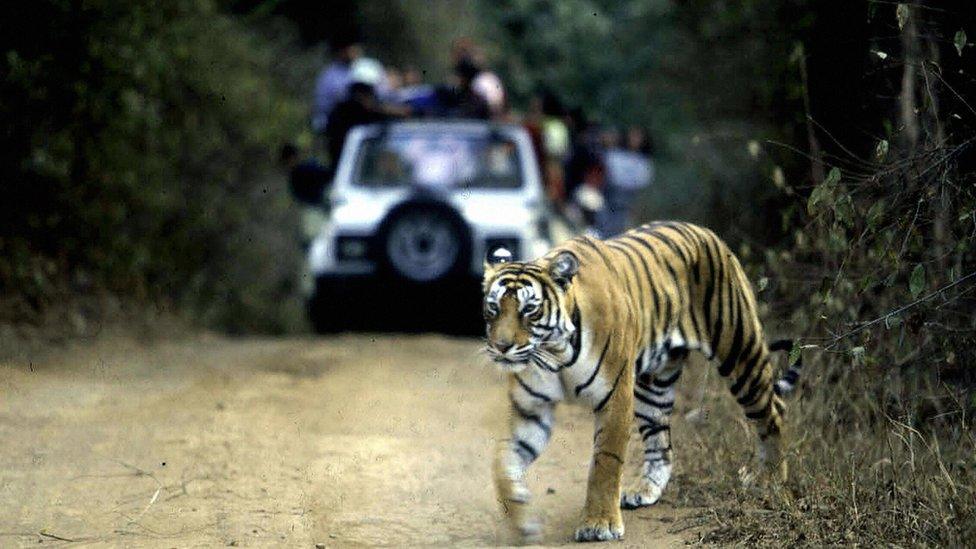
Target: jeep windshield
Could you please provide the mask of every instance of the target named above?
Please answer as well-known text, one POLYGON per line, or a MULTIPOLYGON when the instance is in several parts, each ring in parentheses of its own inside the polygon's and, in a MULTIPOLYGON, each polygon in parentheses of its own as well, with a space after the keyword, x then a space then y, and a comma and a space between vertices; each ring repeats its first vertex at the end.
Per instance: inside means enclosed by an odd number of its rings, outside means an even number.
POLYGON ((517 146, 514 140, 498 133, 480 132, 412 130, 392 132, 364 139, 357 156, 354 179, 358 185, 369 187, 417 186, 435 188, 517 189, 522 185, 521 163, 517 146))

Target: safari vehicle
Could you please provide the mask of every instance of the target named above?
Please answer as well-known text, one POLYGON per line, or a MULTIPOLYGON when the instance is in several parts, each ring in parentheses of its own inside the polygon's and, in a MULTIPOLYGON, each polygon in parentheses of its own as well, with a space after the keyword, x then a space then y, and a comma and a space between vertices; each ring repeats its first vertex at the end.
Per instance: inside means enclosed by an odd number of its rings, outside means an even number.
MULTIPOLYGON (((571 233, 568 225, 553 212, 546 199, 528 133, 519 126, 475 121, 435 121, 417 120, 357 127, 349 133, 327 198, 328 218, 308 248, 308 269, 315 282, 309 301, 309 313, 314 328, 320 332, 349 327, 350 315, 365 307, 372 314, 391 315, 412 296, 428 315, 436 304, 460 306, 458 291, 476 297, 486 252, 503 246, 517 259, 537 257, 571 233)), ((471 311, 481 311, 475 300, 471 311)))

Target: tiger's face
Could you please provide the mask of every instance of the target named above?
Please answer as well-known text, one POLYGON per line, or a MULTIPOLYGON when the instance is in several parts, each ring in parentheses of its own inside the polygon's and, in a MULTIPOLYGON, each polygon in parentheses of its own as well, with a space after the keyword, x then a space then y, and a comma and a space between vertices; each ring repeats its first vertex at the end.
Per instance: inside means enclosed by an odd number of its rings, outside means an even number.
POLYGON ((545 258, 532 262, 509 262, 511 255, 502 248, 492 253, 485 265, 483 312, 486 323, 486 350, 495 362, 508 371, 519 372, 531 363, 550 371, 557 371, 561 366, 560 359, 569 345, 569 341, 576 329, 572 319, 571 281, 578 269, 578 260, 571 252, 563 252, 552 258, 545 258))

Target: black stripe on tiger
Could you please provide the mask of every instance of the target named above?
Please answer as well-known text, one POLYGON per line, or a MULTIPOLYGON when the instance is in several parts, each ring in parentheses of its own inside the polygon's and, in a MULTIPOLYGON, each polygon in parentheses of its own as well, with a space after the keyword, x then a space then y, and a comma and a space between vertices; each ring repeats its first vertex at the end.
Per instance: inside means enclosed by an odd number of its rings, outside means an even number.
POLYGON ((548 439, 551 434, 551 426, 545 423, 539 415, 530 412, 522 408, 514 399, 510 399, 512 408, 520 418, 536 425, 543 431, 547 439, 548 439))
MULTIPOLYGON (((523 269, 515 265, 486 269, 485 290, 496 303, 485 304, 490 334, 502 349, 514 331, 520 345, 509 353, 511 359, 533 345, 539 360, 524 367, 537 369, 532 378, 518 378, 509 384, 516 401, 512 422, 516 431, 504 457, 506 467, 537 458, 552 422, 550 404, 567 396, 586 400, 596 414, 592 478, 601 486, 617 486, 619 461, 631 432, 621 417, 631 413, 644 447, 643 471, 634 491, 620 493, 622 506, 641 506, 656 503, 672 474, 671 417, 675 404, 675 387, 690 351, 700 351, 715 362, 717 373, 726 379, 730 392, 757 429, 761 456, 767 456, 785 478, 781 434, 785 405, 780 396, 794 390, 800 376, 801 361, 787 366, 780 377, 775 375, 771 352, 794 349, 789 341, 766 342, 753 289, 738 259, 724 242, 708 229, 681 222, 656 222, 603 241, 584 236, 572 239, 523 269), (525 287, 513 301, 505 289, 525 287), (527 303, 539 304, 539 310, 523 314, 527 303), (492 323, 492 319, 504 313, 504 322, 492 323), (547 406, 529 405, 530 397, 547 406)), ((516 489, 510 478, 497 478, 504 501, 516 489)), ((607 494, 588 494, 587 501, 598 501, 607 494)), ((517 372, 520 363, 498 361, 517 372)), ((525 472, 501 467, 502 474, 525 472)))
POLYGON ((532 463, 537 459, 539 454, 538 451, 526 442, 520 439, 516 439, 515 443, 517 447, 516 450, 522 457, 524 461, 528 464, 532 463))
POLYGON ((601 368, 608 349, 610 344, 610 338, 608 337, 606 342, 595 367, 589 379, 575 388, 575 392, 576 396, 580 396, 581 392, 591 385, 596 378, 601 368))
POLYGON ((523 390, 531 396, 537 399, 541 400, 545 402, 552 402, 552 398, 542 393, 538 392, 534 390, 523 381, 520 376, 514 374, 514 377, 523 390))
POLYGON ((600 401, 594 409, 594 412, 598 412, 602 410, 616 390, 618 384, 621 376, 627 368, 621 368, 617 375, 613 384, 611 388, 607 393, 604 398, 600 401))

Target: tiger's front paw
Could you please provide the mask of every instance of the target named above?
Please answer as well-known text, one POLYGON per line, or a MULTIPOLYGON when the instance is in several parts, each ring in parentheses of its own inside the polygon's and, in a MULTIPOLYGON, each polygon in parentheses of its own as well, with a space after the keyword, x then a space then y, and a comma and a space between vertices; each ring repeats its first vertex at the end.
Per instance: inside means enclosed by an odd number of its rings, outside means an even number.
POLYGON ((624 527, 622 519, 618 511, 615 515, 604 517, 588 517, 583 520, 583 524, 575 531, 575 541, 580 542, 603 541, 619 540, 624 538, 624 527))
POLYGON ((542 522, 535 514, 529 510, 528 502, 528 498, 522 501, 512 499, 503 503, 503 509, 506 515, 508 524, 511 529, 518 538, 518 543, 525 544, 533 544, 537 543, 541 540, 542 530, 542 522))
POLYGON ((542 536, 542 526, 541 521, 536 518, 526 518, 519 524, 515 525, 519 538, 519 542, 522 544, 534 545, 540 543, 542 536))

